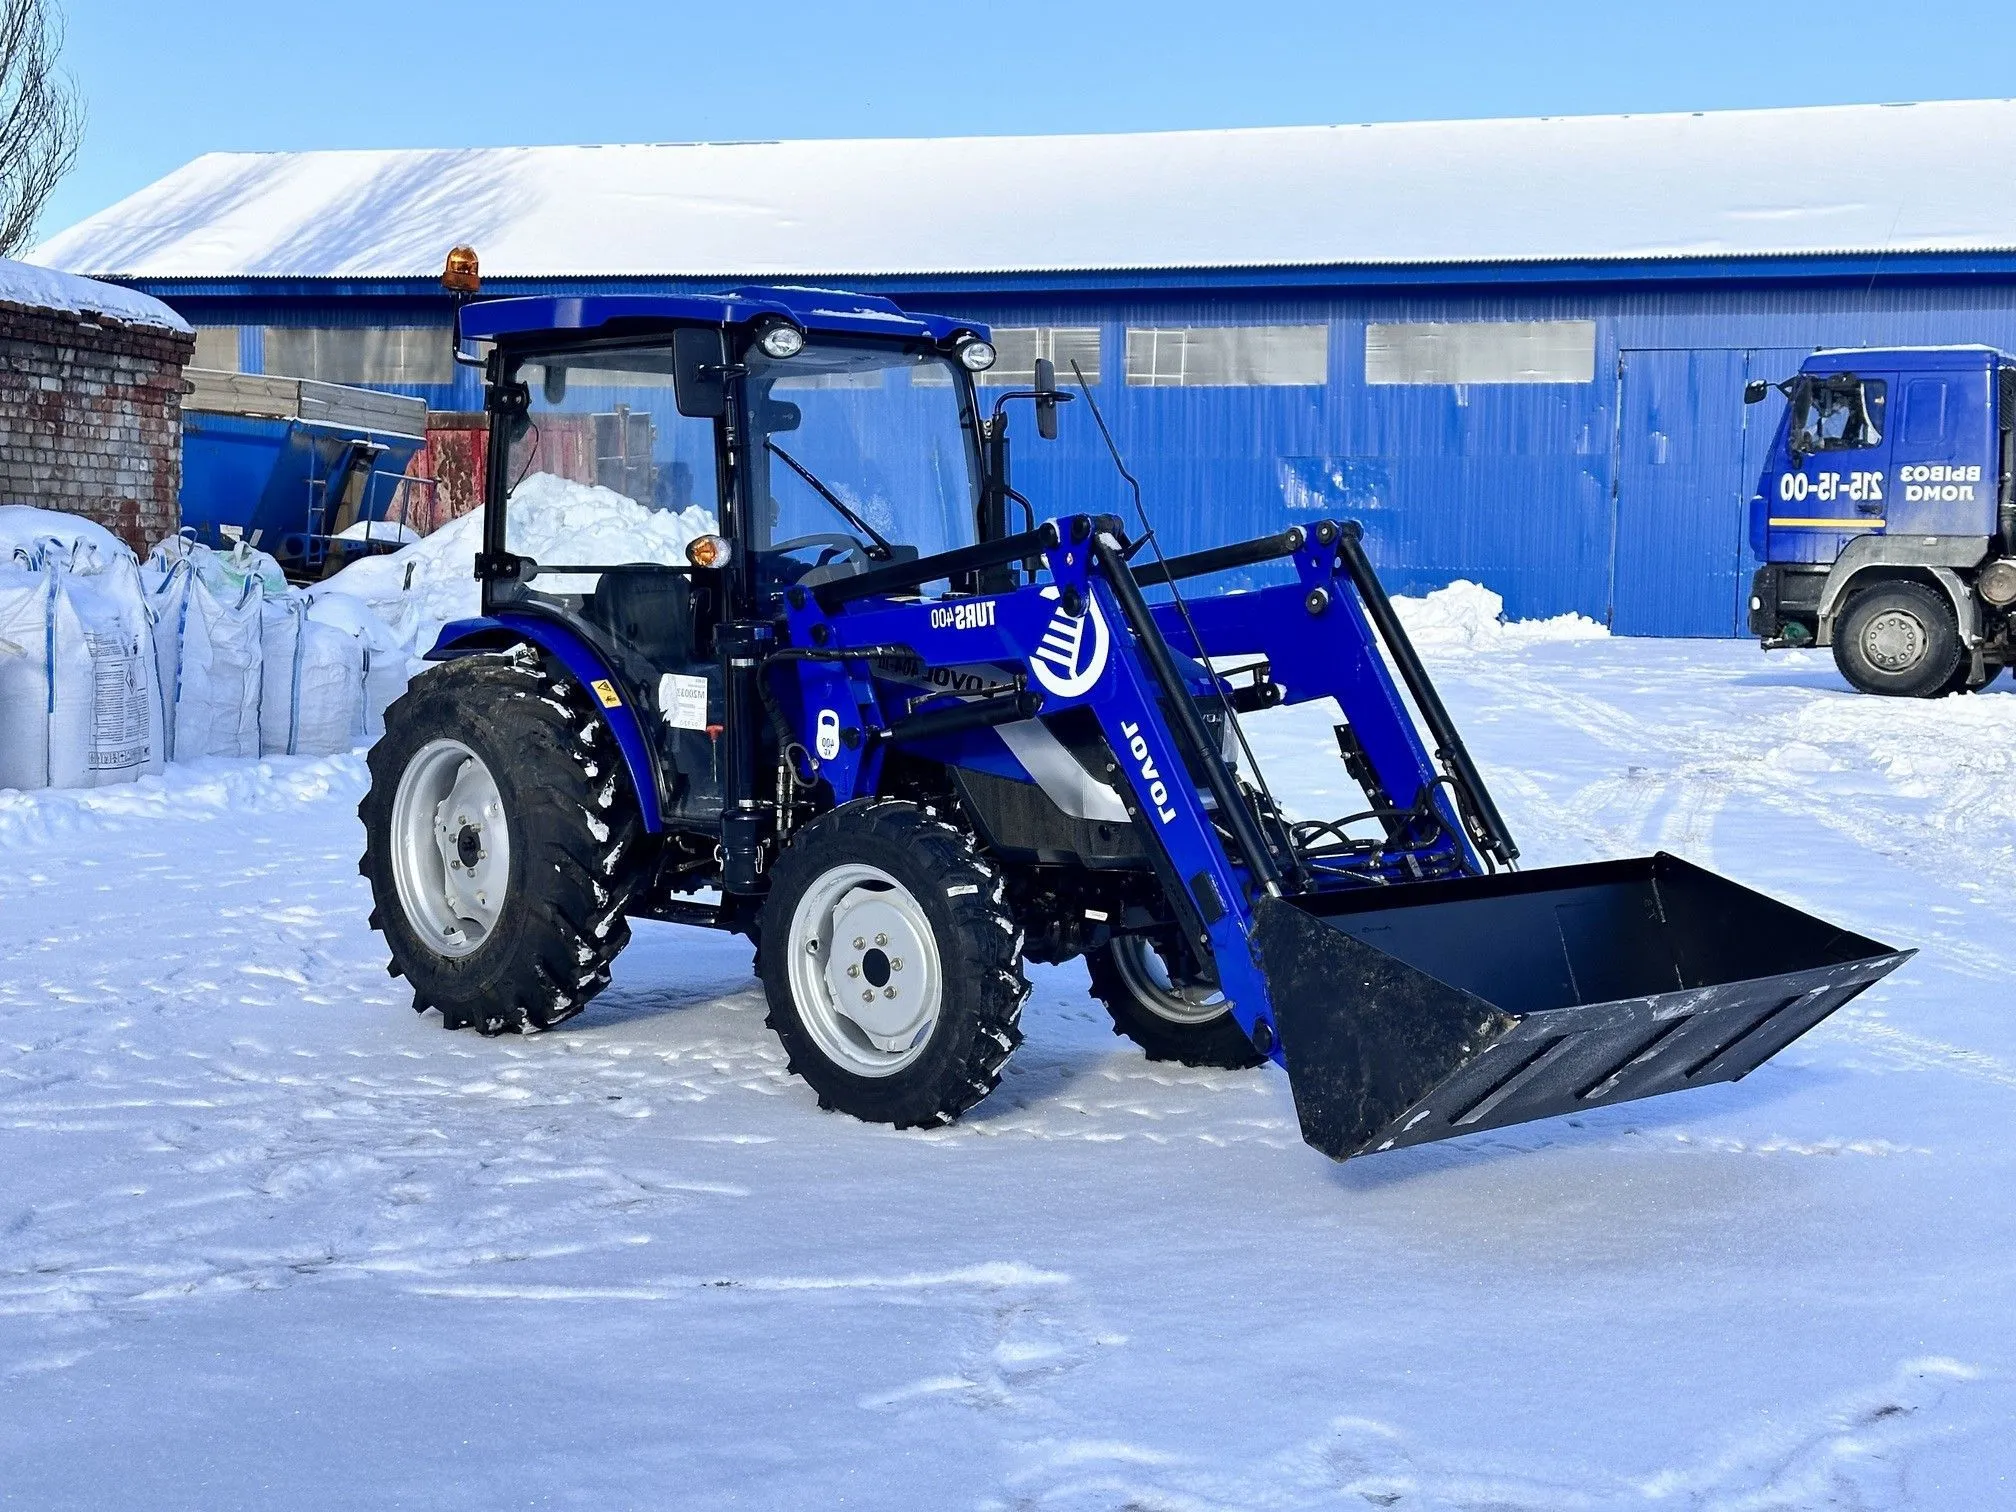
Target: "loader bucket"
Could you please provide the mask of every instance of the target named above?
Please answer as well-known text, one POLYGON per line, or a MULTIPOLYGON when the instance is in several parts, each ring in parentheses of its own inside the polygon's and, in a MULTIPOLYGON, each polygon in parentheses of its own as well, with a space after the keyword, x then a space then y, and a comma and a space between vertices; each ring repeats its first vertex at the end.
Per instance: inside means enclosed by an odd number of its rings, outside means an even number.
POLYGON ((1845 931, 1663 852, 1652 857, 1259 902, 1256 935, 1304 1139, 1336 1160, 1742 1077, 1912 955, 1845 931))

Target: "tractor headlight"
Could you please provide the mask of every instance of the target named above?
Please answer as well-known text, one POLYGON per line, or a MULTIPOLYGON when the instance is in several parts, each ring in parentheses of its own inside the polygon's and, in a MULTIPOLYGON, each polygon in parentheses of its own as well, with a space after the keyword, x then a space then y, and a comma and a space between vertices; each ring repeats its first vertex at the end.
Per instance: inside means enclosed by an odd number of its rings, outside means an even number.
POLYGON ((962 365, 970 371, 977 373, 991 368, 996 360, 996 350, 991 343, 976 338, 962 344, 958 349, 958 355, 962 365))
POLYGON ((758 339, 758 344, 765 353, 775 359, 787 359, 798 354, 805 345, 805 334, 796 327, 787 323, 779 322, 768 327, 758 339))
POLYGON ((729 562, 732 552, 731 544, 723 537, 711 534, 697 537, 687 545, 686 552, 689 563, 694 567, 704 569, 725 567, 729 562))

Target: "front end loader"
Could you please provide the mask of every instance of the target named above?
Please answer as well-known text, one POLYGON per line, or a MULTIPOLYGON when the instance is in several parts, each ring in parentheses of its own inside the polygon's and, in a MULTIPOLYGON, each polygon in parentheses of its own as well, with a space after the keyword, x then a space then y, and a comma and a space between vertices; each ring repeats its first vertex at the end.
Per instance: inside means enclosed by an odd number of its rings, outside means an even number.
POLYGON ((601 991, 634 916, 740 931, 754 938, 772 1026, 823 1106, 905 1127, 948 1123, 991 1091, 1019 1038, 1026 963, 1086 959, 1092 991, 1149 1055, 1198 1065, 1283 1067, 1309 1144, 1338 1159, 1744 1076, 1907 957, 1668 855, 1520 872, 1517 849, 1348 521, 1320 520, 1247 542, 1165 560, 1116 516, 1043 513, 1012 486, 1006 436, 1012 404, 1030 402, 1047 437, 1066 398, 1040 360, 1018 386, 976 381, 997 359, 985 328, 821 290, 751 289, 724 296, 486 300, 461 310, 457 345, 482 341, 491 421, 480 617, 450 625, 373 753, 364 864, 396 970, 448 1024, 494 1032, 553 1027, 601 991), (638 505, 704 525, 679 561, 543 562, 513 546, 512 511, 532 476, 585 465, 565 438, 617 410, 650 415, 649 475, 623 474, 638 505), (1297 818, 1270 793, 1243 726, 1278 706, 1331 703, 1337 759, 1366 802, 1336 821, 1297 818), (1232 570, 1258 570, 1269 586, 1202 597, 1181 587, 1232 570))

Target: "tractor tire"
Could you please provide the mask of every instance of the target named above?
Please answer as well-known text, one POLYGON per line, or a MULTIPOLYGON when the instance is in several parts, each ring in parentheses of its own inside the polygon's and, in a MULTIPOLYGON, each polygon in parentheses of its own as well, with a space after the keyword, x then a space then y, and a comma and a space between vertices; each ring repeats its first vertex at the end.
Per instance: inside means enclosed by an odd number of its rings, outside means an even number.
POLYGON ((1153 1061, 1174 1061, 1192 1067, 1243 1069, 1260 1066, 1266 1058, 1255 1048, 1213 985, 1175 981, 1160 952, 1144 937, 1122 935, 1086 957, 1092 994, 1106 1005, 1116 1033, 1135 1041, 1153 1061))
POLYGON ((360 867, 375 895, 371 923, 384 934, 392 956, 389 971, 411 983, 415 1011, 437 1010, 446 1028, 474 1027, 485 1035, 548 1029, 578 1013, 610 981, 610 965, 630 939, 625 910, 644 875, 645 842, 635 792, 609 732, 576 680, 522 647, 508 654, 462 657, 425 673, 387 710, 385 732, 368 754, 372 785, 359 808, 367 841, 360 867))
POLYGON ((905 801, 867 799, 843 805, 800 829, 775 863, 759 929, 758 968, 770 1009, 767 1021, 784 1046, 790 1071, 811 1085, 822 1108, 901 1128, 945 1126, 992 1091, 1010 1054, 1021 1043, 1020 1011, 1030 989, 1022 968, 1022 937, 1005 904, 1004 881, 961 832, 905 801))
POLYGON ((1919 582, 1887 582, 1855 593, 1832 638, 1834 657, 1843 677, 1861 692, 1900 697, 1933 698, 1963 687, 1965 652, 1952 611, 1942 595, 1919 582))

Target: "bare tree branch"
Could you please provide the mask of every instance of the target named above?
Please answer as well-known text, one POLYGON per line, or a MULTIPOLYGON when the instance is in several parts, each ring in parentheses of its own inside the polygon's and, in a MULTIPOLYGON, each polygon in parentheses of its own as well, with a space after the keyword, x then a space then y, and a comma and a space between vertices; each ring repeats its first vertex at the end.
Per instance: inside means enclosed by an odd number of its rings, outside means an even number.
POLYGON ((27 246, 48 196, 74 165, 83 134, 84 110, 72 83, 55 69, 63 38, 62 19, 52 0, 0 0, 0 256, 11 256, 27 246))

